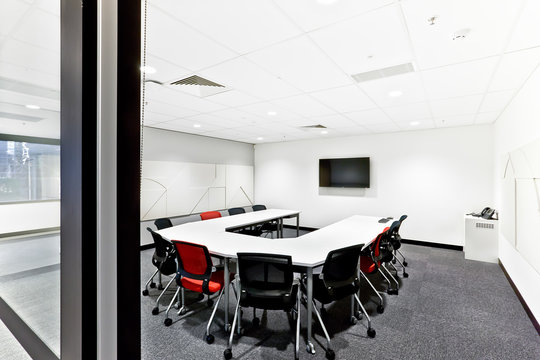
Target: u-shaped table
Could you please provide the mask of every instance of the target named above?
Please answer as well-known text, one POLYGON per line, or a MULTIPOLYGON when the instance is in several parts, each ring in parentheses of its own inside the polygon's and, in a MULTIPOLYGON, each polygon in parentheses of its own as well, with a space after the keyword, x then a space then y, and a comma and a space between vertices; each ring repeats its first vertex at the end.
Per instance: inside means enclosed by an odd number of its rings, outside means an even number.
POLYGON ((382 232, 390 223, 379 223, 379 217, 355 215, 299 237, 299 211, 278 209, 263 210, 180 225, 158 231, 167 240, 180 240, 205 245, 212 255, 224 258, 224 276, 225 328, 227 332, 230 328, 229 319, 229 267, 228 260, 236 258, 238 252, 253 252, 288 255, 292 257, 292 261, 296 271, 305 273, 307 277, 307 350, 314 354, 314 348, 311 341, 312 329, 313 269, 323 265, 329 252, 333 250, 358 244, 370 244, 378 234, 382 232), (247 235, 231 232, 232 230, 263 223, 269 221, 278 221, 278 239, 272 239, 247 235), (296 218, 297 238, 283 238, 283 220, 288 218, 296 218))

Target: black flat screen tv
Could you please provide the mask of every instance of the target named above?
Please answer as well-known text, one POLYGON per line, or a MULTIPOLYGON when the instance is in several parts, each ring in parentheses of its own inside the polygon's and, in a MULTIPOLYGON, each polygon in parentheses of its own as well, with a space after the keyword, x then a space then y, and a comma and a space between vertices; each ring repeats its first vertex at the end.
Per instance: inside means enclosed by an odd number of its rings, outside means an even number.
POLYGON ((370 157, 363 157, 361 158, 348 158, 326 159, 319 159, 319 186, 322 187, 359 188, 370 188, 370 157))

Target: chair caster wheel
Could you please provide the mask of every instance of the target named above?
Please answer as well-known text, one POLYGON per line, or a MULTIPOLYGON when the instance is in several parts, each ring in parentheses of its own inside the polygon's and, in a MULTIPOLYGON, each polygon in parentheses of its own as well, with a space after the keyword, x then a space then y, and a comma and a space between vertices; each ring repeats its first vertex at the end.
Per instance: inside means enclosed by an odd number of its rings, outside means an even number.
POLYGON ((394 258, 392 261, 392 264, 396 264, 396 260, 394 258))
POLYGON ((148 296, 149 295, 149 291, 146 289, 142 291, 142 295, 144 296, 148 296))
POLYGON ((164 321, 164 325, 168 327, 169 326, 172 324, 172 319, 168 318, 167 317, 164 321))
POLYGON ((182 315, 186 314, 187 310, 185 307, 183 307, 178 311, 178 315, 182 315))
POLYGON ((163 290, 164 288, 162 284, 160 284, 162 283, 158 284, 157 289, 159 290, 163 290))
POLYGON ((213 343, 215 339, 213 335, 211 334, 208 335, 207 334, 205 339, 207 343, 207 344, 211 344, 213 343))
POLYGON ((354 315, 357 320, 361 320, 363 317, 362 313, 360 311, 356 311, 354 315))
POLYGON ((156 283, 152 282, 149 284, 150 288, 155 288, 156 287, 156 283))
POLYGON ((310 341, 306 346, 306 351, 311 354, 315 354, 315 350, 313 345, 310 341))
POLYGON ((254 327, 259 327, 260 323, 260 319, 258 317, 254 317, 256 318, 253 318, 252 323, 254 327))
POLYGON ((152 315, 158 315, 159 313, 159 309, 158 307, 154 307, 152 310, 152 315))
POLYGON ((398 295, 399 294, 399 290, 398 289, 394 289, 394 295, 398 295))
POLYGON ((376 336, 376 332, 375 329, 371 328, 370 327, 367 331, 367 335, 371 338, 374 338, 376 336))
POLYGON ((212 307, 214 303, 215 302, 211 299, 208 299, 207 303, 207 307, 212 307))
POLYGON ((390 295, 398 295, 398 289, 389 289, 388 288, 387 293, 390 295))
POLYGON ((336 359, 335 358, 335 353, 332 349, 328 349, 325 354, 327 359, 332 360, 336 359))
POLYGON ((409 276, 409 274, 405 272, 404 271, 403 276, 404 278, 408 278, 409 276))
POLYGON ((382 305, 378 305, 377 308, 377 312, 380 314, 384 313, 384 306, 382 305))
POLYGON ((231 325, 229 324, 225 324, 224 326, 224 330, 227 334, 228 333, 231 331, 231 325))
POLYGON ((408 265, 409 264, 405 261, 404 260, 403 264, 406 268, 408 265))
POLYGON ((232 350, 230 349, 226 349, 224 352, 224 358, 227 360, 231 359, 232 357, 232 350))
POLYGON ((355 325, 357 322, 357 318, 355 316, 351 316, 350 320, 350 324, 353 325, 355 325))

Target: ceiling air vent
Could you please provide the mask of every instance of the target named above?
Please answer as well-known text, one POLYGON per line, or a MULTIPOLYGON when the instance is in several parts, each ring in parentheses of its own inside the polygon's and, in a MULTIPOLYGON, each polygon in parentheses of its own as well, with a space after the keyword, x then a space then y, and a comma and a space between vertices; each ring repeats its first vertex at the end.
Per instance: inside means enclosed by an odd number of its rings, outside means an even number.
POLYGON ((300 129, 307 130, 317 130, 326 129, 326 126, 319 124, 315 125, 312 125, 300 126, 300 129))
POLYGON ((399 75, 411 72, 414 72, 414 67, 412 63, 407 63, 384 68, 356 74, 351 75, 355 81, 359 83, 378 79, 393 76, 399 75))
POLYGON ((172 82, 171 85, 192 85, 205 86, 218 87, 222 87, 224 88, 226 86, 211 81, 207 79, 194 75, 189 77, 172 82))

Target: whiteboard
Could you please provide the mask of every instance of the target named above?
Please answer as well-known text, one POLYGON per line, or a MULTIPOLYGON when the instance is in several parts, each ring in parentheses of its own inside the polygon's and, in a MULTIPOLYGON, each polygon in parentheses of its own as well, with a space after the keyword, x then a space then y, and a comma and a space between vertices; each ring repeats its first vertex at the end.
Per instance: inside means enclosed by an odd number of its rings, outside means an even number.
POLYGON ((252 206, 253 190, 253 166, 179 162, 165 161, 143 161, 141 189, 141 221, 164 217, 172 217, 192 214, 212 210, 224 209, 235 206, 252 206))
POLYGON ((516 210, 517 220, 516 224, 517 234, 516 248, 530 264, 540 273, 540 205, 537 194, 540 192, 540 184, 533 179, 516 179, 516 202, 517 206, 516 210))

